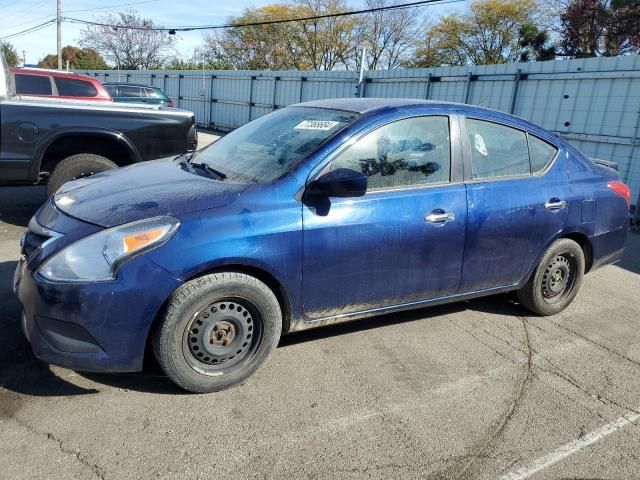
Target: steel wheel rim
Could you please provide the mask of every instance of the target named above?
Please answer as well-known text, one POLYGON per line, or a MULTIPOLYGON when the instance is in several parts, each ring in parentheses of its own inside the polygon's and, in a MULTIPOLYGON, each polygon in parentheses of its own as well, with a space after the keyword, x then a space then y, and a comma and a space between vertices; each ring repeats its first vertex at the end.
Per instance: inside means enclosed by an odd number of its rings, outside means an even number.
POLYGON ((548 303, 555 304, 564 300, 573 290, 575 284, 577 273, 577 261, 573 255, 569 253, 564 253, 555 256, 546 267, 543 274, 541 287, 543 299, 548 303))
POLYGON ((224 298, 207 304, 199 309, 188 322, 183 335, 182 347, 184 358, 192 369, 201 374, 212 376, 221 375, 250 360, 254 357, 260 343, 262 335, 262 319, 253 304, 246 299, 236 298, 224 298))

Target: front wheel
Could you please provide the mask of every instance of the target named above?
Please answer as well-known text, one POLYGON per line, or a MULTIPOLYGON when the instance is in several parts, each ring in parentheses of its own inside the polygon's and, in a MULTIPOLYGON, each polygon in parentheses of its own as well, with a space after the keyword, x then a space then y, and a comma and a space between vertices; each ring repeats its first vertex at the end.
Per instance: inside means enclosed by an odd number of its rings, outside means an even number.
POLYGON ((279 341, 282 325, 281 313, 278 301, 273 292, 263 283, 251 276, 239 273, 218 273, 199 278, 186 283, 174 293, 163 313, 152 338, 155 355, 164 372, 180 387, 191 392, 202 393, 217 391, 242 383, 264 363, 279 341))
POLYGON ((523 306, 535 313, 544 316, 554 315, 565 309, 574 299, 582 282, 585 266, 584 254, 581 247, 571 239, 559 239, 553 243, 547 251, 531 277, 525 286, 517 292, 518 299, 523 306))

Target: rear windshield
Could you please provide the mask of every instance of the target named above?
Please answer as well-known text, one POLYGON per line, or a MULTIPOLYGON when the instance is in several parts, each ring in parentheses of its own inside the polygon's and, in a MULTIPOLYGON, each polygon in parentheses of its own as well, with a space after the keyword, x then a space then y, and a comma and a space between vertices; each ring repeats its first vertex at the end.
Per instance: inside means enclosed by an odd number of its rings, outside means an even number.
POLYGON ((316 150, 320 145, 347 125, 355 120, 356 114, 342 111, 304 107, 289 107, 263 116, 233 131, 197 154, 193 162, 204 163, 226 175, 229 181, 263 183, 271 182, 288 172, 304 158, 316 150))
POLYGON ((79 97, 93 97, 97 96, 98 92, 94 85, 91 82, 77 79, 70 78, 54 77, 56 87, 60 96, 79 97))
POLYGON ((157 98, 168 99, 168 97, 161 89, 157 87, 153 87, 151 91, 152 92, 148 92, 148 96, 150 97, 157 98))

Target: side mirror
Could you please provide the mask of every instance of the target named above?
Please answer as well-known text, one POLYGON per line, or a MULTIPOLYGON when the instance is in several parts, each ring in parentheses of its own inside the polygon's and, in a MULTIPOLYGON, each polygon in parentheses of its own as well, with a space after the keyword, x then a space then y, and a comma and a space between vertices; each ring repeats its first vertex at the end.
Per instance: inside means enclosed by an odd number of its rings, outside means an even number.
POLYGON ((343 197, 343 198, 363 196, 366 192, 367 188, 367 178, 363 173, 347 168, 337 168, 322 175, 307 186, 305 193, 307 195, 327 197, 343 197))

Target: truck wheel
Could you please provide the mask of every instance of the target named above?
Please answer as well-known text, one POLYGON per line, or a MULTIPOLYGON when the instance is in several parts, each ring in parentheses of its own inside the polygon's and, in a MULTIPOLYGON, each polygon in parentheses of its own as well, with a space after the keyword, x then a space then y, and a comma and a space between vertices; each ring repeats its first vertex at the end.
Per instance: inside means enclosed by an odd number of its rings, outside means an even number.
POLYGON ((73 180, 90 176, 94 174, 117 168, 117 164, 107 158, 94 154, 84 153, 70 156, 64 159, 56 165, 49 179, 48 183, 47 192, 49 196, 53 195, 64 183, 73 180))
POLYGON ((522 305, 538 315, 547 316, 555 315, 565 309, 576 296, 584 276, 585 262, 583 250, 577 243, 569 239, 559 239, 553 243, 547 251, 531 277, 525 286, 516 293, 522 305))
POLYGON ((264 363, 279 341, 282 325, 281 311, 276 297, 269 287, 255 278, 245 274, 228 272, 208 275, 185 283, 171 297, 152 334, 152 343, 155 355, 162 369, 172 381, 185 390, 197 393, 215 392, 242 383, 264 363))

